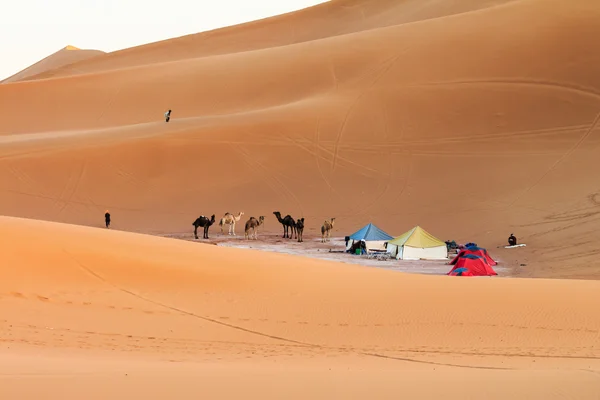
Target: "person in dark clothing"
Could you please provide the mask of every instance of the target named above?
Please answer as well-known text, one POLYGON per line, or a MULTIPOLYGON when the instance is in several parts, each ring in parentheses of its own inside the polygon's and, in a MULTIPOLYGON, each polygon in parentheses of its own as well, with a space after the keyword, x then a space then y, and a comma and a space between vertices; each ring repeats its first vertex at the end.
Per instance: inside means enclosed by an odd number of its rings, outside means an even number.
POLYGON ((110 214, 108 210, 106 210, 105 217, 106 228, 109 228, 111 220, 111 218, 110 214))
POLYGON ((508 242, 510 246, 515 246, 517 244, 517 240, 515 236, 511 232, 511 234, 508 239, 508 242))
POLYGON ((166 122, 169 122, 170 121, 171 109, 169 109, 165 114, 165 118, 166 122))

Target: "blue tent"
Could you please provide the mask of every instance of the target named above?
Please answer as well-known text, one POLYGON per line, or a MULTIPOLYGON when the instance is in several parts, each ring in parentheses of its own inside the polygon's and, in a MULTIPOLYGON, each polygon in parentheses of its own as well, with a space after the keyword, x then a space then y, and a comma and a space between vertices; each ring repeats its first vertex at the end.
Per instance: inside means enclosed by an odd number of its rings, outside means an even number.
POLYGON ((389 235, 376 226, 370 223, 364 227, 350 236, 350 240, 358 241, 362 240, 369 241, 384 241, 393 239, 393 237, 389 235))

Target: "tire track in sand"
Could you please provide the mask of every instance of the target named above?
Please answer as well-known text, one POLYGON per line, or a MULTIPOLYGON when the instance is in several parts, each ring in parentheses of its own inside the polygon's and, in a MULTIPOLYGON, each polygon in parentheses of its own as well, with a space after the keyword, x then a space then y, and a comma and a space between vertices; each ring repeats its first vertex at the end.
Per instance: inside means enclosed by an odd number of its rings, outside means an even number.
POLYGON ((300 211, 303 216, 304 212, 301 203, 295 193, 291 190, 276 176, 274 172, 258 161, 254 159, 241 147, 237 147, 236 150, 246 157, 248 164, 255 169, 260 169, 264 171, 263 176, 270 176, 278 185, 281 190, 298 205, 300 211))
POLYGON ((547 88, 575 93, 593 98, 600 99, 600 92, 591 87, 583 86, 572 83, 547 80, 540 80, 525 78, 499 78, 464 80, 459 80, 437 81, 418 83, 407 85, 407 87, 438 86, 467 85, 495 85, 518 86, 546 87, 547 88))
POLYGON ((333 350, 348 354, 348 352, 365 356, 414 363, 441 366, 471 369, 502 370, 514 370, 513 368, 482 366, 465 365, 434 362, 410 358, 391 356, 367 351, 357 348, 331 347, 292 339, 242 327, 234 324, 221 321, 173 306, 157 301, 115 284, 114 284, 79 261, 73 255, 63 248, 63 250, 74 262, 80 269, 89 275, 103 283, 117 290, 141 300, 154 305, 214 324, 240 331, 253 335, 311 348, 326 350, 333 350))
MULTIPOLYGON (((62 200, 64 202, 54 218, 58 218, 66 208, 68 205, 73 204, 72 199, 78 189, 82 179, 85 174, 87 167, 87 162, 84 158, 80 167, 80 168, 69 195, 66 200, 62 200)), ((63 195, 60 196, 61 200, 63 195)), ((64 190, 63 193, 64 195, 64 190)))
POLYGON ((535 183, 528 188, 510 203, 506 208, 507 209, 511 207, 533 189, 539 185, 545 178, 547 176, 561 164, 565 160, 571 156, 583 143, 591 134, 596 128, 600 122, 600 113, 598 113, 589 128, 574 145, 557 160, 535 183))
POLYGON ((374 80, 357 96, 348 109, 345 115, 335 140, 331 170, 333 174, 337 161, 339 149, 339 145, 351 115, 362 98, 384 75, 392 68, 400 57, 400 55, 396 55, 387 60, 382 63, 382 68, 380 72, 376 74, 374 80))

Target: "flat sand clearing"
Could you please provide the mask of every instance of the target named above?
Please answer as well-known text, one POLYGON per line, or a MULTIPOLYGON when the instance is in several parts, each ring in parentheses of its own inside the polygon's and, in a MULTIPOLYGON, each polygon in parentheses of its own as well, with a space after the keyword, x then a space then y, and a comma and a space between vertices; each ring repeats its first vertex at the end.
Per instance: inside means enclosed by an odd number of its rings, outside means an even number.
MULTIPOLYGON (((218 246, 257 250, 302 256, 324 260, 355 264, 372 267, 377 267, 409 273, 441 275, 447 274, 453 267, 447 264, 456 256, 456 251, 450 251, 448 260, 410 260, 380 259, 366 255, 359 256, 345 252, 345 243, 344 238, 331 237, 329 242, 321 243, 321 238, 305 233, 303 243, 283 238, 277 234, 260 232, 256 240, 246 240, 242 233, 238 236, 209 232, 209 239, 194 239, 193 233, 164 235, 164 237, 173 238, 218 246)), ((518 264, 512 261, 507 261, 493 257, 499 264, 493 267, 498 274, 504 277, 517 277, 523 274, 526 264, 518 264)), ((490 249, 490 253, 494 256, 495 252, 490 249)), ((202 238, 201 229, 198 238, 202 238)))
POLYGON ((294 256, 191 243, 186 241, 39 221, 1 218, 0 235, 3 245, 0 287, 0 330, 1 334, 0 395, 4 398, 131 398, 196 398, 200 395, 227 397, 305 398, 341 396, 345 398, 397 398, 401 394, 419 397, 556 398, 596 399, 600 390, 600 309, 594 306, 600 298, 600 282, 595 281, 450 277, 416 275, 294 256))
POLYGON ((335 0, 296 13, 105 54, 82 54, 78 62, 65 49, 0 85, 0 215, 0 320, 0 398, 90 399, 173 398, 375 398, 598 399, 600 395, 600 251, 598 163, 600 136, 600 2, 586 0, 335 0), (441 240, 475 241, 499 261, 498 277, 466 278, 443 276, 450 268, 442 263, 382 263, 333 252, 344 238, 370 221, 396 237, 418 224, 441 240), (221 237, 213 225, 209 242, 191 240, 192 222, 200 215, 245 212, 236 230, 241 237, 247 217, 266 215, 266 228, 255 243, 221 237), (284 243, 274 211, 306 218, 305 243, 284 243), (334 243, 318 244, 321 223, 335 216, 334 243), (512 231, 527 248, 501 249, 512 231), (103 228, 106 208, 113 216, 111 231, 103 228), (166 109, 173 109, 171 123, 162 120, 166 109))

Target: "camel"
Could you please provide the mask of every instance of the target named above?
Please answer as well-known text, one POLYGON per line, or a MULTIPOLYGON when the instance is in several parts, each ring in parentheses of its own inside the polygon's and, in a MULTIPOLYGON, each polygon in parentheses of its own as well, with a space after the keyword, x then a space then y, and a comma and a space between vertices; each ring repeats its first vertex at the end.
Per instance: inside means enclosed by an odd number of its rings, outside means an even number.
POLYGON ((281 217, 281 213, 278 211, 273 212, 273 213, 277 218, 279 222, 283 225, 284 229, 284 233, 283 238, 287 238, 292 239, 292 236, 295 232, 296 221, 289 215, 287 215, 283 218, 281 217), (288 236, 288 228, 291 232, 288 236))
POLYGON ((325 220, 323 225, 321 228, 322 238, 321 242, 325 242, 329 240, 330 238, 332 228, 333 229, 335 221, 335 218, 331 218, 330 220, 325 220))
POLYGON ((250 217, 250 219, 246 222, 245 227, 245 239, 249 239, 253 236, 254 240, 258 239, 257 238, 257 231, 258 227, 264 224, 265 217, 264 216, 260 216, 257 220, 255 217, 250 217))
POLYGON ((195 239, 198 239, 197 231, 198 227, 203 227, 204 229, 203 239, 208 239, 208 233, 209 227, 215 223, 215 217, 214 213, 209 221, 208 217, 203 216, 203 215, 196 219, 193 224, 194 228, 194 233, 195 239))
POLYGON ((302 218, 298 219, 296 223, 296 230, 297 234, 298 242, 303 242, 303 238, 304 220, 305 220, 303 216, 302 218))
POLYGON ((236 217, 232 214, 228 212, 221 219, 219 224, 221 228, 221 232, 223 235, 223 226, 227 224, 228 226, 229 224, 229 229, 228 234, 236 236, 235 231, 235 226, 236 222, 239 222, 241 218, 244 213, 242 210, 241 213, 240 211, 236 217))

